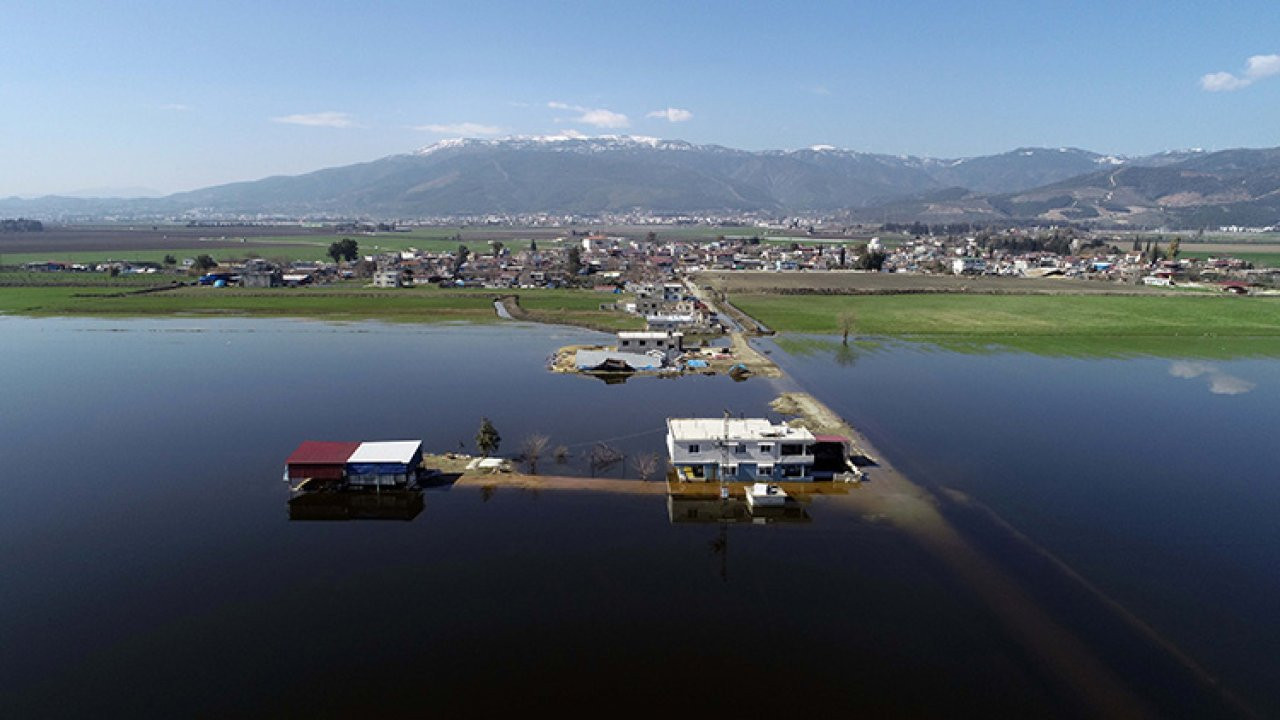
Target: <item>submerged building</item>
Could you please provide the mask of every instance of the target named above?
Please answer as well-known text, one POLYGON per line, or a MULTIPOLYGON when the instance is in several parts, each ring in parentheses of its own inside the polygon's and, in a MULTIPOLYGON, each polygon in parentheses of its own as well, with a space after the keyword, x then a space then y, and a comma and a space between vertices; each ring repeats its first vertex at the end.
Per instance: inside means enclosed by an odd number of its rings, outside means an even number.
POLYGON ((354 486, 401 486, 416 478, 422 461, 421 441, 353 442, 331 442, 305 441, 286 460, 286 476, 291 481, 314 479, 342 481, 354 486))
POLYGON ((813 477, 815 436, 809 430, 771 422, 761 418, 738 419, 732 418, 668 418, 667 444, 670 463, 681 480, 745 482, 768 481, 812 481, 813 477))

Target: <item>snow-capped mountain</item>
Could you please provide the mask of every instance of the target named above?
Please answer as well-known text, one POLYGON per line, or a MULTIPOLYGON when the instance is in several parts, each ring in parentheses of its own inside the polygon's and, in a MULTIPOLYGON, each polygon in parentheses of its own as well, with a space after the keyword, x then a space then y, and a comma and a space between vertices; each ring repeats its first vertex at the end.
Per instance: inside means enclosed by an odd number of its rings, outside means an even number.
POLYGON ((444 140, 418 150, 365 163, 213 187, 161 198, 124 201, 87 201, 76 199, 0 200, 0 213, 39 217, 43 209, 120 207, 133 212, 231 214, 262 213, 300 216, 314 214, 402 217, 502 213, 591 214, 634 210, 660 214, 723 213, 758 211, 770 213, 848 212, 871 219, 906 218, 1006 220, 1032 218, 1080 222, 1117 217, 1169 217, 1195 204, 1227 204, 1251 218, 1269 213, 1248 205, 1275 189, 1271 181, 1280 162, 1274 150, 1240 150, 1211 153, 1186 149, 1142 157, 1104 155, 1076 148, 1020 148, 996 155, 952 159, 867 153, 822 144, 794 150, 751 151, 641 136, 610 135, 591 137, 568 133, 556 135, 444 140), (1241 177, 1250 184, 1230 184, 1241 177))

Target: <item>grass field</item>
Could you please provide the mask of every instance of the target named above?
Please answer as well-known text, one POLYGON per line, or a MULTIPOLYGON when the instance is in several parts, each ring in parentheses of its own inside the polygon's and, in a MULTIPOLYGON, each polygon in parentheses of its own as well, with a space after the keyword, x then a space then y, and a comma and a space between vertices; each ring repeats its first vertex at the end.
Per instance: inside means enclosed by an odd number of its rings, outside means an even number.
POLYGON ((1252 263, 1256 268, 1269 267, 1280 267, 1280 252, 1233 252, 1229 253, 1197 250, 1183 250, 1179 256, 1185 258, 1206 258, 1213 257, 1217 258, 1230 257, 1237 258, 1252 263))
POLYGON ((1045 336, 1072 342, 1088 337, 1280 336, 1280 298, 1205 296, 1116 296, 968 295, 956 294, 845 296, 812 296, 743 294, 730 297, 735 305, 777 332, 838 333, 840 314, 851 311, 856 317, 856 332, 861 335, 919 336, 1045 336))
MULTIPOLYGON (((254 316, 316 318, 336 321, 374 319, 397 322, 497 322, 492 300, 501 293, 490 290, 447 290, 430 287, 394 290, 371 289, 354 282, 323 287, 259 289, 188 287, 143 294, 132 294, 141 287, 137 284, 85 286, 62 285, 39 287, 0 283, 0 313, 45 316, 155 317, 166 316, 254 316)), ((604 329, 635 329, 643 323, 637 317, 598 309, 601 302, 613 302, 615 295, 587 290, 519 290, 516 294, 530 318, 542 322, 569 324, 604 329)))
MULTIPOLYGON (((18 266, 29 262, 60 261, 78 263, 104 262, 111 260, 161 262, 167 254, 177 259, 192 258, 199 254, 207 254, 219 261, 236 260, 258 257, 286 262, 328 260, 327 249, 332 242, 350 238, 357 241, 361 254, 408 250, 412 248, 430 252, 452 252, 461 244, 450 238, 452 234, 442 230, 438 232, 390 233, 373 236, 351 235, 268 236, 247 238, 244 243, 231 243, 221 240, 210 240, 207 247, 195 246, 165 248, 131 249, 125 242, 108 249, 96 250, 51 250, 38 252, 7 252, 0 255, 0 262, 7 266, 18 266)), ((490 241, 465 240, 461 242, 474 252, 489 252, 490 241)), ((515 251, 529 246, 529 239, 503 241, 515 251)), ((539 240, 550 245, 551 240, 539 240)))

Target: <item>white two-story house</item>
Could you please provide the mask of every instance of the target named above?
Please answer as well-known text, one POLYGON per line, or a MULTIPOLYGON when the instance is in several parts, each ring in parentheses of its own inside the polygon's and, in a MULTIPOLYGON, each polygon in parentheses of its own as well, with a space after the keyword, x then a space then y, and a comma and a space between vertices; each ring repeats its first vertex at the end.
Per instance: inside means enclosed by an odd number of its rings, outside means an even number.
POLYGON ((765 419, 703 418, 669 418, 667 444, 670 462, 681 480, 746 482, 767 481, 811 481, 814 458, 812 447, 816 440, 809 430, 780 424, 776 425, 765 419))

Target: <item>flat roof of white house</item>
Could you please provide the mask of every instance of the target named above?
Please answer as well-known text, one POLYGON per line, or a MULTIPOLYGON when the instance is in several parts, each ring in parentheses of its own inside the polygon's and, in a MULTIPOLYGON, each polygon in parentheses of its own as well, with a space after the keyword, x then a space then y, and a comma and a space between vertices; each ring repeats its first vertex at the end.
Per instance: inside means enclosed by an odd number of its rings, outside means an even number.
POLYGON ((675 337, 682 337, 683 333, 671 331, 619 331, 616 336, 620 339, 665 339, 675 337))
POLYGON ((677 441, 726 439, 733 440, 763 440, 770 439, 795 442, 815 442, 815 437, 808 429, 791 427, 784 424, 774 424, 764 418, 669 418, 667 422, 670 435, 677 441))
POLYGON ((395 463, 406 464, 412 461, 414 455, 418 453, 421 447, 421 441, 386 441, 384 442, 363 442, 348 459, 347 463, 395 463))

